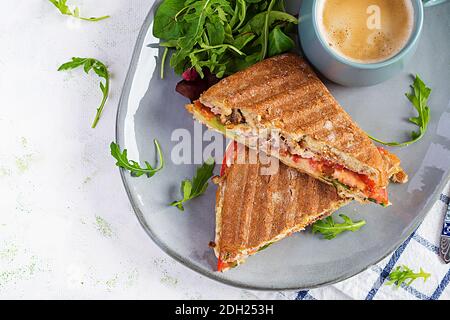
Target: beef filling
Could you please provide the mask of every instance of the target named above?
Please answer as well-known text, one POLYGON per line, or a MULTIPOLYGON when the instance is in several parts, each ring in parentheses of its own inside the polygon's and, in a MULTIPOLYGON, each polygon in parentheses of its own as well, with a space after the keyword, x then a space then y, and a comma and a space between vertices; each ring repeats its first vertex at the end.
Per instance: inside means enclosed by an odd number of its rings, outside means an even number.
POLYGON ((245 119, 240 110, 238 109, 233 109, 231 114, 227 116, 221 115, 220 118, 221 122, 225 125, 229 125, 231 124, 236 125, 240 124, 245 123, 245 119))

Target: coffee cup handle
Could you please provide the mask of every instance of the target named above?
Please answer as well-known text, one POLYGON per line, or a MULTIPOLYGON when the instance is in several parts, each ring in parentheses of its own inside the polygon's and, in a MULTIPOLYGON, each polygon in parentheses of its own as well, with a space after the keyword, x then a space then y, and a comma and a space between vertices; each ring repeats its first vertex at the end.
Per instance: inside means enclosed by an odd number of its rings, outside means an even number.
POLYGON ((448 0, 422 0, 424 7, 429 7, 443 3, 447 1, 448 0))

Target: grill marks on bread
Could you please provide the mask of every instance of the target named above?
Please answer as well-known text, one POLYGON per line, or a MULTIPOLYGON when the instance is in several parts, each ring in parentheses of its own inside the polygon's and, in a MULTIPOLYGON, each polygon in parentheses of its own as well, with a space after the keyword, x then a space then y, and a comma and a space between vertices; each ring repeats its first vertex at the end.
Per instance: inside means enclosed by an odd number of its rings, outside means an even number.
POLYGON ((221 179, 217 193, 223 197, 221 212, 221 238, 216 240, 224 260, 231 260, 244 249, 257 248, 262 244, 294 228, 298 231, 325 215, 329 214, 347 201, 340 198, 337 194, 335 188, 299 172, 281 163, 277 174, 269 176, 259 174, 263 165, 259 162, 255 164, 233 164, 221 179))
MULTIPOLYGON (((237 73, 226 78, 206 91, 199 100, 204 104, 211 105, 223 110, 240 109, 243 114, 252 114, 261 117, 260 125, 266 128, 280 129, 285 136, 292 135, 300 136, 307 135, 315 140, 339 151, 348 154, 366 168, 372 168, 380 185, 386 185, 388 180, 383 169, 383 161, 376 147, 363 131, 357 126, 339 104, 305 61, 295 54, 283 54, 260 62, 243 71, 237 73), (329 122, 333 125, 330 131, 329 122)), ((349 168, 355 171, 361 172, 360 168, 349 168)))

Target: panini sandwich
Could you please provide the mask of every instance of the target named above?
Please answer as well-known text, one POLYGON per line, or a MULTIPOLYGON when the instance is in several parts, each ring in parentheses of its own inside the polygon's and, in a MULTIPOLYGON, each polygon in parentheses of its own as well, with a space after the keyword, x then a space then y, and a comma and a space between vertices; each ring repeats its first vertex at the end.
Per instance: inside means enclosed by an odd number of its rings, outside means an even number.
POLYGON ((381 152, 364 132, 351 119, 304 60, 295 54, 283 54, 263 61, 224 79, 209 89, 194 103, 186 106, 187 110, 192 113, 197 120, 235 140, 252 148, 263 151, 278 158, 287 165, 335 187, 341 196, 354 198, 361 202, 371 201, 388 206, 387 186, 392 175, 399 182, 405 182, 407 177, 401 168, 399 159, 385 151, 381 152))
MULTIPOLYGON (((266 248, 271 244, 282 239, 331 214, 339 208, 350 201, 350 199, 341 198, 337 193, 335 188, 281 163, 277 172, 272 175, 262 175, 260 171, 264 166, 258 158, 255 164, 243 163, 233 163, 228 166, 225 160, 220 177, 215 177, 214 182, 218 184, 216 199, 216 233, 215 240, 212 244, 218 260, 217 271, 225 271, 244 262, 248 256, 252 255, 266 248)), ((256 152, 245 147, 239 149, 246 153, 256 152)), ((233 150, 234 156, 237 149, 235 146, 233 150)))

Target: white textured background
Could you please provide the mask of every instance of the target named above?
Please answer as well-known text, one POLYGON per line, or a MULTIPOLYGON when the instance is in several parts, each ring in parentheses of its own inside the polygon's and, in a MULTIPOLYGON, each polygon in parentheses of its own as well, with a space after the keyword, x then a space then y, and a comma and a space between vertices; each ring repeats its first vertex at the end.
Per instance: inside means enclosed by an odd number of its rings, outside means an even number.
POLYGON ((72 4, 77 4, 85 16, 112 15, 110 19, 96 23, 80 21, 61 15, 48 0, 1 1, 0 20, 0 282, 0 298, 255 298, 252 293, 218 284, 191 271, 165 255, 148 237, 138 223, 130 206, 113 160, 109 154, 109 143, 114 139, 115 115, 119 97, 139 29, 153 2, 149 0, 68 0, 72 4), (111 95, 97 129, 89 128, 101 97, 97 76, 87 76, 81 70, 65 73, 56 71, 59 65, 69 60, 73 56, 95 57, 105 62, 113 73, 111 95))
MULTIPOLYGON (((84 16, 112 15, 110 19, 95 23, 78 21, 60 14, 48 0, 3 1, 0 13, 0 298, 94 298, 161 299, 167 298, 200 299, 296 298, 297 293, 269 293, 240 290, 216 283, 193 272, 165 255, 147 236, 136 219, 127 198, 117 169, 109 153, 109 143, 114 139, 115 116, 119 97, 139 29, 153 1, 149 0, 68 0, 80 7, 84 16), (94 131, 90 126, 101 97, 96 75, 86 75, 80 70, 65 73, 56 71, 59 65, 69 60, 72 56, 93 57, 105 62, 113 75, 110 97, 98 126, 94 131)), ((368 272, 335 286, 313 291, 305 297, 359 298, 349 293, 360 285, 367 276, 368 272)), ((432 235, 438 235, 444 203, 437 203, 432 235)), ((444 273, 449 269, 433 258, 433 264, 444 273)), ((387 298, 403 298, 389 288, 387 298)))

